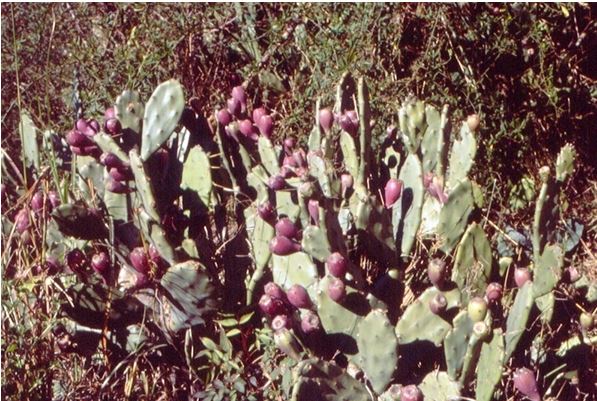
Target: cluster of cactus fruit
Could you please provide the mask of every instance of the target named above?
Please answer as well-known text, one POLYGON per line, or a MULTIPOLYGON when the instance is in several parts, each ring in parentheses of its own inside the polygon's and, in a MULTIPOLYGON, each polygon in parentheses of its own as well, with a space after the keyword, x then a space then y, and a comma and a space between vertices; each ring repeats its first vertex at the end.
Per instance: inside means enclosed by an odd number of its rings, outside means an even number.
MULTIPOLYGON (((277 348, 299 362, 294 369, 293 400, 443 400, 474 393, 475 399, 490 401, 498 392, 502 376, 530 324, 535 305, 543 322, 549 323, 553 315, 556 285, 564 280, 564 249, 553 237, 559 214, 557 194, 573 170, 574 150, 566 145, 559 154, 553 176, 547 167, 541 170, 542 184, 531 229, 533 250, 528 267, 515 267, 524 262, 508 257, 496 258, 477 212, 484 205, 480 187, 468 177, 477 151, 478 116, 470 116, 452 137, 447 107, 441 110, 410 97, 398 111, 398 127, 389 127, 376 158, 372 152, 372 124, 367 83, 346 73, 339 82, 334 107, 325 108, 317 101, 314 126, 303 149, 294 138, 276 136, 273 118, 263 106, 252 108, 243 86, 234 87, 225 107, 215 112, 213 137, 185 102, 181 86, 175 80, 162 83, 144 106, 136 92, 125 91, 106 112, 103 128, 94 120, 79 120, 65 138, 76 158, 79 186, 99 207, 93 209, 78 202, 61 204, 50 194, 33 196, 31 209, 51 211, 59 230, 66 235, 98 242, 90 261, 80 249, 69 251, 65 260, 72 271, 83 277, 88 265, 104 280, 93 285, 96 294, 109 294, 110 302, 131 300, 150 310, 159 326, 170 334, 205 322, 205 315, 216 308, 215 287, 222 278, 208 273, 199 243, 204 230, 193 229, 193 221, 220 212, 231 197, 243 221, 253 263, 244 283, 247 306, 258 306, 273 331, 277 348), (442 371, 432 371, 415 384, 397 385, 402 351, 425 343, 443 351, 442 371), (416 269, 421 243, 428 249, 427 278, 430 286, 411 302, 404 303, 405 293, 413 294, 405 280, 407 270, 416 269)), ((513 374, 514 387, 532 401, 541 399, 534 373, 524 366, 513 374)), ((126 325, 113 327, 138 337, 141 318, 130 318, 126 325)), ((24 233, 29 227, 28 208, 14 219, 17 232, 24 233)), ((66 313, 80 324, 89 324, 85 311, 70 307, 66 313)), ((595 303, 595 284, 585 282, 588 303, 595 303)), ((584 311, 583 342, 592 324, 592 315, 584 311)), ((71 291, 82 293, 90 290, 72 285, 71 291)))

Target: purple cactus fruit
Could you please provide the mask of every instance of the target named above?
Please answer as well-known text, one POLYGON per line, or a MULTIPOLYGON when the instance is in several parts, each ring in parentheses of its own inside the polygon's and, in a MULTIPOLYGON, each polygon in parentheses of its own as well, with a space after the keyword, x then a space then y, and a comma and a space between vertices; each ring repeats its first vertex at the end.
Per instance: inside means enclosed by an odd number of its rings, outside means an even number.
POLYGON ((48 200, 44 200, 44 195, 43 193, 38 191, 33 195, 30 204, 31 208, 35 214, 43 211, 44 208, 49 209, 50 205, 48 200))
POLYGON ((83 131, 79 131, 81 132, 86 136, 89 138, 91 138, 97 134, 97 130, 96 132, 91 126, 89 126, 83 131))
POLYGON ((56 191, 49 191, 48 194, 48 199, 52 207, 53 208, 57 208, 61 203, 60 197, 58 195, 56 191))
POLYGON ((483 298, 479 297, 473 297, 469 302, 467 308, 468 314, 473 322, 479 322, 484 320, 487 314, 488 306, 486 302, 483 298))
POLYGON ((66 263, 70 270, 76 273, 82 272, 87 264, 87 259, 84 253, 80 249, 76 248, 67 253, 66 258, 66 263))
POLYGON ((355 126, 358 126, 359 119, 356 111, 354 110, 347 110, 346 112, 345 110, 345 115, 349 117, 355 126))
POLYGON ((49 275, 53 275, 58 273, 61 269, 61 265, 60 264, 56 258, 52 256, 47 256, 44 265, 45 269, 49 275))
POLYGON ((503 287, 500 283, 494 282, 490 283, 489 283, 486 289, 485 294, 486 298, 489 302, 494 303, 499 302, 503 294, 503 287))
POLYGON ((145 275, 150 271, 150 267, 148 258, 144 248, 142 247, 136 247, 130 252, 129 257, 132 266, 135 270, 143 275, 145 275))
POLYGON ((148 252, 149 260, 159 269, 163 269, 167 267, 167 263, 166 262, 161 256, 159 252, 156 247, 152 244, 150 244, 148 248, 148 252))
POLYGON ((246 104, 246 100, 247 100, 245 91, 244 86, 240 85, 235 87, 234 87, 231 92, 232 98, 237 100, 240 104, 246 104))
POLYGON ((114 154, 112 153, 103 153, 100 157, 100 162, 104 165, 109 168, 121 168, 128 167, 126 163, 124 162, 114 154))
POLYGON ((301 308, 306 309, 310 308, 312 304, 307 291, 304 287, 298 284, 294 284, 294 285, 290 287, 286 293, 287 298, 290 304, 297 308, 301 308))
POLYGON ((467 121, 466 122, 468 127, 471 132, 475 132, 478 128, 480 123, 480 119, 478 115, 476 114, 472 114, 467 117, 467 121))
POLYGON ((282 166, 286 167, 296 168, 299 167, 299 166, 295 159, 292 155, 286 155, 283 160, 282 166))
POLYGON ((277 284, 273 282, 268 282, 264 287, 264 293, 272 298, 281 299, 279 300, 285 301, 286 299, 286 295, 283 289, 277 284))
POLYGON ((326 261, 327 265, 328 271, 332 276, 339 278, 344 278, 348 270, 348 261, 343 255, 338 252, 334 252, 328 256, 326 261))
POLYGON ((81 118, 79 119, 78 119, 75 125, 75 130, 80 131, 78 132, 83 132, 88 128, 88 124, 86 120, 82 118, 81 118))
POLYGON ((277 235, 285 236, 291 239, 295 239, 299 231, 295 224, 287 217, 282 217, 284 218, 279 219, 275 226, 275 230, 277 235))
POLYGON ((105 131, 110 134, 115 136, 120 134, 122 129, 122 126, 119 120, 115 118, 111 118, 111 119, 106 120, 104 126, 105 131))
POLYGON ((276 216, 276 212, 274 207, 270 201, 265 201, 264 203, 260 204, 257 208, 258 215, 265 221, 271 223, 275 220, 276 216))
POLYGON ((346 290, 345 285, 341 279, 335 277, 331 277, 329 281, 327 289, 327 293, 330 298, 335 302, 339 303, 343 300, 346 295, 346 290))
POLYGON ((447 301, 446 297, 442 294, 438 293, 431 299, 429 303, 429 307, 432 313, 439 315, 443 313, 446 310, 447 306, 447 301))
POLYGON ((227 109, 231 115, 235 117, 239 117, 241 113, 242 107, 241 102, 234 98, 231 98, 227 100, 227 109))
POLYGON ((120 181, 117 181, 112 178, 108 178, 105 182, 105 186, 106 190, 113 193, 122 194, 128 193, 132 191, 132 189, 130 188, 124 183, 120 181))
POLYGON ((348 133, 352 135, 356 133, 357 129, 357 126, 349 116, 345 114, 344 114, 339 117, 339 123, 342 129, 348 133))
POLYGON ((324 108, 319 111, 319 121, 320 125, 327 134, 330 130, 333 124, 334 120, 334 116, 332 112, 328 108, 324 108))
POLYGON ((292 155, 295 160, 297 167, 306 167, 307 165, 307 159, 304 150, 299 148, 295 151, 294 151, 292 155))
POLYGON ((272 239, 269 244, 270 251, 275 255, 284 256, 297 252, 301 250, 300 244, 299 244, 284 236, 278 235, 272 239))
POLYGON ((532 401, 541 401, 541 397, 538 390, 537 384, 534 373, 530 369, 526 368, 519 368, 514 372, 513 377, 513 382, 515 387, 520 393, 528 398, 532 401))
POLYGON ((402 190, 403 182, 399 180, 393 178, 387 181, 385 186, 384 191, 385 202, 386 208, 390 209, 400 197, 402 190))
POLYGON ((291 321, 287 315, 281 314, 283 315, 278 315, 273 318, 271 325, 272 329, 277 332, 283 329, 290 329, 292 325, 291 321))
POLYGON ((93 129, 96 133, 100 131, 100 126, 97 120, 93 119, 88 121, 89 126, 93 129))
POLYGON ((446 271, 446 267, 445 262, 440 259, 434 258, 429 263, 427 272, 430 281, 436 288, 440 289, 443 287, 446 277, 447 272, 446 271))
POLYGON ((284 178, 280 175, 274 175, 269 178, 268 183, 269 188, 270 188, 275 191, 280 190, 286 187, 286 182, 284 178))
POLYGON ((144 274, 137 273, 135 274, 136 280, 135 278, 134 288, 139 288, 146 287, 150 282, 150 280, 148 276, 144 274))
POLYGON ((114 167, 109 169, 109 173, 110 177, 114 179, 116 181, 123 181, 132 180, 133 178, 132 170, 131 169, 127 167, 123 167, 119 168, 114 167))
POLYGON ((261 134, 265 137, 269 139, 272 136, 274 128, 274 123, 272 117, 269 115, 263 115, 256 124, 261 134))
POLYGON ((116 112, 114 107, 110 107, 106 109, 104 115, 104 117, 107 121, 107 119, 116 118, 116 112))
POLYGON ((396 129, 395 125, 390 125, 386 130, 387 138, 388 140, 393 141, 396 139, 397 131, 397 127, 396 129))
POLYGON ((576 267, 572 266, 569 266, 566 270, 566 274, 568 279, 570 283, 574 283, 580 279, 581 275, 579 271, 576 267))
POLYGON ((341 176, 341 183, 342 193, 345 197, 348 192, 352 188, 354 184, 354 180, 351 174, 347 173, 343 173, 341 176))
POLYGON ((432 182, 433 180, 433 173, 429 172, 428 172, 424 174, 423 180, 424 188, 426 188, 427 189, 432 182))
POLYGON ((16 231, 20 234, 22 234, 29 229, 31 224, 30 221, 30 214, 28 209, 27 208, 23 208, 16 214, 15 218, 14 223, 16 231))
POLYGON ((321 329, 321 325, 320 320, 316 313, 309 310, 302 315, 301 322, 301 329, 304 334, 308 335, 312 333, 319 332, 321 329))
POLYGON ((262 117, 268 114, 265 108, 264 107, 260 107, 255 109, 254 109, 252 113, 252 119, 254 123, 254 124, 258 125, 262 117))
POLYGON ((439 178, 434 176, 431 181, 427 186, 427 192, 433 197, 440 201, 440 203, 444 204, 448 201, 448 196, 443 189, 443 184, 439 178))
POLYGON ((288 138, 285 138, 283 143, 286 154, 291 154, 292 150, 296 145, 296 141, 295 139, 291 137, 286 137, 288 138))
POLYGON ((228 110, 224 109, 221 109, 217 111, 216 116, 218 123, 223 127, 225 127, 232 121, 232 117, 228 110))
POLYGON ((582 312, 580 315, 579 320, 581 327, 585 330, 591 330, 593 326, 594 322, 594 318, 592 314, 587 312, 582 312))
POLYGON ((400 399, 402 401, 423 401, 423 395, 420 389, 415 385, 408 385, 401 388, 401 392, 400 399))
POLYGON ((273 316, 278 315, 284 313, 285 309, 283 301, 277 298, 274 298, 266 294, 263 294, 260 299, 258 304, 260 308, 263 313, 269 316, 273 316))
POLYGON ((514 274, 514 279, 516 284, 519 288, 523 287, 525 283, 531 280, 531 273, 529 269, 527 268, 516 268, 514 274))
POLYGON ((246 120, 242 120, 239 124, 239 129, 242 134, 246 137, 252 138, 255 133, 254 128, 252 121, 248 119, 244 119, 246 120))
POLYGON ((319 202, 318 200, 310 199, 307 206, 311 221, 313 225, 319 226, 319 202))
POLYGON ((98 273, 103 275, 107 272, 111 265, 109 255, 108 257, 107 253, 102 251, 93 255, 91 261, 91 265, 94 270, 98 273))
POLYGON ((66 142, 71 146, 80 148, 89 146, 93 145, 89 138, 81 132, 77 130, 72 130, 66 134, 66 142))

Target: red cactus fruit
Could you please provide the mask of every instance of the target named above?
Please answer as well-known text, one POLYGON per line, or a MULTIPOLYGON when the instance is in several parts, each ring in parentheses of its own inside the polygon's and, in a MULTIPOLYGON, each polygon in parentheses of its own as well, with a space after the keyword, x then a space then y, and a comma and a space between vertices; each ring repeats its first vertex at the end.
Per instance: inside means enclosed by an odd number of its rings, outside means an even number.
POLYGON ((131 251, 129 255, 129 259, 133 268, 138 272, 145 275, 150 271, 150 267, 148 257, 143 247, 136 247, 131 251))
POLYGON ((525 283, 531 280, 531 273, 529 269, 527 268, 516 268, 514 274, 514 279, 516 284, 519 288, 523 287, 525 283))
POLYGON ((111 264, 110 259, 106 252, 102 251, 93 255, 91 261, 91 267, 98 273, 104 275, 109 269, 111 264))
POLYGON ((258 121, 256 124, 261 134, 265 137, 269 139, 270 139, 273 133, 274 127, 274 123, 272 117, 269 115, 263 115, 258 121))
POLYGON ((218 122, 221 126, 225 127, 232 121, 232 117, 228 110, 224 109, 221 109, 217 111, 216 116, 218 122))
POLYGON ((346 290, 345 285, 341 279, 333 277, 335 278, 331 278, 328 284, 327 291, 328 296, 334 301, 339 303, 343 300, 346 295, 346 290))
POLYGON ((269 316, 274 316, 279 314, 284 313, 285 309, 284 304, 281 300, 277 298, 273 298, 266 294, 263 294, 260 299, 258 304, 261 311, 265 314, 269 316))
POLYGON ((429 303, 429 307, 432 313, 433 313, 437 315, 441 314, 446 310, 447 306, 447 300, 446 298, 443 294, 439 293, 434 296, 429 303))
POLYGON ((272 329, 277 332, 278 331, 284 329, 290 329, 292 325, 291 321, 287 315, 281 314, 283 315, 278 315, 273 318, 271 325, 272 329))
POLYGON ((435 258, 430 261, 428 267, 428 271, 427 271, 430 282, 437 288, 440 289, 443 287, 446 277, 447 272, 445 262, 440 259, 435 258))
POLYGON ((528 398, 532 401, 541 401, 541 397, 538 390, 537 384, 534 373, 530 369, 526 368, 520 368, 514 372, 513 377, 513 382, 515 387, 520 393, 528 398))
POLYGON ((276 212, 274 207, 271 203, 270 201, 265 201, 264 203, 260 204, 257 208, 258 215, 265 221, 271 224, 275 219, 276 217, 276 212))
POLYGON ((285 301, 286 299, 286 295, 283 289, 277 284, 273 282, 268 282, 264 287, 264 293, 270 296, 270 297, 279 299, 285 301))
POLYGON ((284 218, 279 219, 275 226, 275 230, 277 235, 285 236, 286 237, 292 239, 296 238, 297 234, 298 234, 299 230, 293 222, 287 217, 282 217, 284 218))
POLYGON ((290 287, 286 293, 287 298, 290 304, 297 308, 301 308, 306 309, 310 308, 312 304, 310 298, 306 289, 302 286, 298 284, 294 284, 294 285, 290 287))
POLYGON ((258 125, 259 122, 262 117, 268 114, 265 108, 264 107, 260 107, 255 109, 254 109, 252 113, 252 117, 254 124, 258 125))
POLYGON ((332 112, 328 108, 324 108, 319 111, 319 122, 322 128, 326 133, 329 132, 333 124, 334 120, 334 116, 332 112))
POLYGON ((316 313, 309 310, 302 315, 301 322, 301 329, 305 334, 309 335, 309 334, 317 332, 321 330, 321 325, 320 320, 316 313))
POLYGON ((270 250, 273 253, 280 256, 285 256, 297 252, 301 250, 300 244, 297 243, 288 238, 283 236, 278 235, 272 239, 269 244, 270 250))
POLYGON ((386 184, 384 190, 385 204, 387 209, 391 208, 400 197, 402 190, 403 182, 399 180, 392 178, 386 184))
POLYGON ((403 387, 402 386, 400 400, 403 401, 422 401, 423 399, 423 395, 420 389, 415 385, 408 385, 403 387))
POLYGON ((326 261, 328 270, 331 275, 338 278, 344 278, 348 270, 348 261, 343 255, 338 252, 334 252, 328 256, 326 261))
POLYGON ((486 297, 489 302, 499 302, 503 294, 503 287, 500 283, 494 282, 490 283, 489 283, 486 289, 485 294, 486 297))

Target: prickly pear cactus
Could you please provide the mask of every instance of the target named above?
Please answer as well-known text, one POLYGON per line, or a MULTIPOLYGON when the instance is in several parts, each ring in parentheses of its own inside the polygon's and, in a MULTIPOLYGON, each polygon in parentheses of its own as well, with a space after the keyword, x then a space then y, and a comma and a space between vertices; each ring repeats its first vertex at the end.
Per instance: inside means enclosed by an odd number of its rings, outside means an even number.
POLYGON ((192 147, 184 163, 183 168, 181 184, 181 189, 188 189, 194 191, 198 196, 201 201, 207 208, 211 209, 213 206, 211 201, 211 197, 213 185, 210 165, 208 156, 199 145, 192 147))
POLYGON ((406 159, 400 171, 399 179, 403 181, 404 185, 401 198, 393 208, 392 223, 394 227, 394 233, 400 248, 402 257, 408 257, 415 242, 421 220, 421 212, 424 200, 423 171, 420 161, 416 155, 410 154, 406 159))
POLYGON ((482 228, 476 223, 472 223, 467 229, 462 238, 457 248, 454 265, 452 272, 452 279, 465 294, 469 297, 477 295, 482 295, 492 274, 492 256, 490 244, 482 228))
POLYGON ((523 287, 519 289, 508 315, 506 323, 505 344, 504 363, 507 363, 509 358, 515 350, 522 335, 526 329, 527 324, 530 313, 533 306, 534 299, 533 292, 533 283, 529 280, 523 287))
POLYGON ((144 108, 143 104, 140 100, 139 92, 126 90, 117 98, 115 104, 115 110, 116 116, 120 123, 123 129, 129 129, 136 133, 141 133, 141 129, 143 120, 144 108))
POLYGON ((457 244, 465 230, 467 226, 469 217, 474 209, 474 201, 471 181, 466 178, 457 184, 451 192, 445 205, 442 207, 439 218, 438 233, 442 241, 441 249, 446 253, 450 253, 457 244))
POLYGON ((462 311, 454 318, 453 327, 446 336, 444 342, 444 349, 448 375, 455 380, 458 378, 463 367, 465 356, 468 348, 469 342, 473 334, 473 322, 466 311, 462 311))
POLYGON ((504 355, 504 338, 501 329, 494 329, 492 338, 487 342, 483 343, 480 354, 477 367, 477 377, 475 394, 477 401, 491 401, 494 396, 496 387, 500 382, 502 375, 504 355))
POLYGON ((466 122, 462 124, 460 131, 460 137, 455 140, 452 146, 447 173, 446 188, 450 189, 454 188, 465 178, 466 178, 473 164, 476 153, 477 147, 476 141, 473 133, 469 128, 466 122))
POLYGON ((460 391, 458 383, 452 380, 446 372, 438 371, 433 371, 426 375, 418 387, 424 395, 424 401, 444 401, 452 399, 459 399, 460 391))
POLYGON ((164 144, 173 132, 181 117, 185 105, 183 90, 179 82, 175 80, 169 80, 159 85, 155 90, 146 105, 144 110, 143 127, 140 156, 142 160, 146 160, 160 147, 164 144))

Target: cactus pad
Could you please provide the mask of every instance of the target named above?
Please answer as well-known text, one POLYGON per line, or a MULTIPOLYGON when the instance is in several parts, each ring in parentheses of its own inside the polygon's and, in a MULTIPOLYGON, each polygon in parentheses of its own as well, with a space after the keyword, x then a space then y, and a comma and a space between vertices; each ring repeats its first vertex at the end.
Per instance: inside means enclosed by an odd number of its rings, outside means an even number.
POLYGON ((211 203, 212 181, 211 168, 208 156, 198 144, 190 150, 186 159, 183 165, 181 188, 191 190, 197 193, 201 201, 206 207, 211 209, 212 205, 211 203))
POLYGON ((521 289, 519 289, 509 313, 506 323, 505 346, 504 363, 506 363, 514 351, 522 335, 525 331, 528 320, 533 304, 534 299, 533 294, 533 283, 528 280, 521 289))
POLYGON ((438 371, 428 373, 418 386, 424 396, 424 401, 443 401, 460 399, 460 392, 458 383, 452 380, 446 372, 438 371))
POLYGON ((399 179, 403 181, 404 185, 400 199, 394 205, 392 211, 392 224, 397 243, 400 247, 402 257, 408 256, 415 242, 421 219, 421 214, 424 198, 423 173, 421 163, 415 154, 409 154, 400 170, 399 179))
POLYGON ((469 217, 474 208, 474 201, 472 191, 472 183, 466 178, 456 186, 449 195, 448 200, 440 212, 438 228, 438 233, 443 241, 441 249, 446 253, 450 253, 460 239, 467 226, 469 217))
POLYGON ((144 107, 139 95, 136 91, 125 90, 121 95, 117 97, 115 104, 115 110, 116 116, 120 123, 123 129, 129 129, 137 133, 141 133, 142 119, 144 111, 144 107))
POLYGON ((446 188, 450 190, 456 187, 460 181, 466 178, 473 164, 477 149, 476 139, 465 121, 462 125, 460 131, 460 137, 455 140, 452 146, 449 161, 446 183, 446 188))
POLYGON ((472 223, 465 232, 457 248, 454 266, 452 272, 452 279, 458 286, 462 290, 470 297, 477 295, 482 295, 492 274, 492 256, 490 244, 482 228, 476 223, 472 223))
POLYGON ((319 261, 324 262, 331 253, 330 245, 325 231, 319 227, 311 225, 303 230, 302 246, 304 251, 319 261))
POLYGON ((491 340, 482 344, 481 350, 477 366, 476 401, 490 401, 494 399, 495 389, 500 382, 503 370, 504 350, 504 338, 501 329, 494 329, 491 340))
POLYGON ((454 379, 457 379, 463 367, 465 356, 467 352, 470 340, 473 334, 473 322, 466 311, 461 311, 454 319, 453 324, 454 326, 446 336, 444 342, 444 349, 448 374, 454 379))

